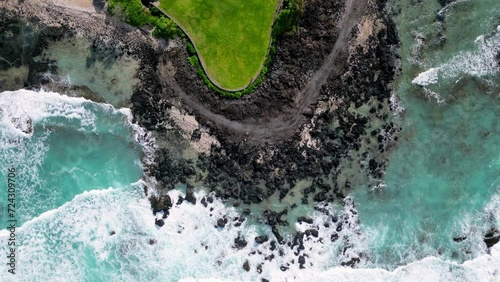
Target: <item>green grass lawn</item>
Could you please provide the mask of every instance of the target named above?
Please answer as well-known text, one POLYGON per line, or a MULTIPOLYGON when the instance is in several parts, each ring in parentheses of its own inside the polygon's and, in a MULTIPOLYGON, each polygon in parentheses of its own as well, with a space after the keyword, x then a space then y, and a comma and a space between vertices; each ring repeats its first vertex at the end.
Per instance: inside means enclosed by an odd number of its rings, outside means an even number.
POLYGON ((236 90, 244 88, 258 75, 263 65, 268 49, 272 24, 279 0, 160 0, 160 7, 177 23, 182 27, 192 40, 197 49, 205 70, 215 84, 221 88, 228 90, 236 90))

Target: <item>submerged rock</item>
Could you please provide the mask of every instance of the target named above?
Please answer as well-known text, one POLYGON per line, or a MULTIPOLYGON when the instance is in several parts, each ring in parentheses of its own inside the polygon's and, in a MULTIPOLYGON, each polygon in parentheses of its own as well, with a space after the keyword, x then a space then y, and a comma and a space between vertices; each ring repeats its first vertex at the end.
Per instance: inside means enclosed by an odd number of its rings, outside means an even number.
POLYGON ((459 242, 463 241, 467 239, 467 236, 455 236, 457 237, 453 237, 453 241, 458 242, 459 242))
POLYGON ((24 116, 19 118, 13 117, 11 120, 14 127, 22 131, 23 133, 28 134, 32 134, 33 132, 33 125, 32 120, 30 117, 24 116))

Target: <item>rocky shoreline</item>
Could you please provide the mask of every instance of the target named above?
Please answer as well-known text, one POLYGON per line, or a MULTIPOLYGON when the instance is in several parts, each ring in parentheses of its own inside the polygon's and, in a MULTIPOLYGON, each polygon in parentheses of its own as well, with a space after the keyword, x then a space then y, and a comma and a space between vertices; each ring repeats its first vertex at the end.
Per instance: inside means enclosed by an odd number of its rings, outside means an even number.
POLYGON ((281 200, 289 193, 303 193, 302 203, 342 200, 344 196, 356 182, 349 173, 349 169, 364 171, 375 185, 383 180, 385 153, 397 139, 398 128, 391 120, 391 90, 389 86, 397 71, 397 58, 394 51, 398 42, 394 24, 384 13, 384 3, 368 6, 362 20, 351 33, 350 44, 335 60, 335 64, 342 66, 342 70, 328 73, 326 81, 317 91, 315 99, 305 102, 297 99, 302 89, 320 68, 334 44, 339 31, 333 27, 340 19, 343 7, 341 3, 316 1, 306 4, 305 14, 297 33, 282 40, 278 45, 278 53, 263 84, 256 88, 256 92, 239 100, 228 100, 211 93, 197 76, 194 68, 187 63, 185 48, 173 47, 164 52, 163 65, 172 66, 170 70, 160 69, 161 80, 166 91, 156 94, 163 103, 151 105, 149 93, 137 91, 133 94, 134 112, 139 122, 149 129, 157 132, 161 139, 176 138, 166 129, 176 127, 183 131, 183 125, 168 115, 168 107, 174 108, 185 118, 195 117, 194 129, 184 131, 184 136, 191 143, 198 141, 203 135, 216 137, 211 147, 189 161, 179 157, 178 148, 165 146, 158 151, 156 160, 158 165, 156 177, 163 185, 171 188, 179 182, 208 187, 220 197, 234 200, 236 205, 258 203, 277 192, 281 200), (280 131, 280 127, 291 119, 290 111, 299 116, 294 126, 280 131), (269 138, 253 125, 261 123, 269 127, 273 136, 269 138), (296 192, 296 183, 306 180, 310 185, 296 192), (301 112, 296 111, 297 104, 301 107, 301 112))
MULTIPOLYGON (((254 217, 269 225, 275 238, 269 239, 271 245, 282 244, 298 250, 299 263, 305 259, 300 250, 304 236, 317 238, 317 227, 294 234, 287 234, 285 227, 291 223, 285 219, 286 214, 302 204, 314 205, 331 218, 338 232, 351 223, 335 217, 320 205, 336 201, 347 207, 346 218, 356 217, 355 205, 345 196, 353 189, 369 181, 375 187, 383 182, 387 151, 397 142, 398 127, 392 120, 391 84, 398 71, 398 60, 395 50, 399 42, 394 24, 386 14, 384 1, 306 1, 304 14, 296 33, 284 37, 278 44, 277 53, 263 82, 253 93, 238 100, 226 99, 210 91, 196 73, 196 69, 187 62, 186 42, 177 39, 167 42, 152 38, 147 30, 133 28, 106 14, 101 2, 93 8, 78 9, 51 5, 52 1, 44 0, 34 6, 9 0, 1 12, 6 20, 24 19, 37 25, 36 39, 33 43, 33 51, 25 54, 11 53, 10 62, 25 55, 20 66, 27 67, 31 75, 20 80, 17 86, 36 88, 45 87, 57 90, 62 86, 40 74, 49 72, 57 74, 57 66, 47 63, 42 65, 29 59, 42 53, 49 42, 77 36, 90 40, 95 53, 109 55, 98 58, 130 56, 139 62, 136 85, 130 103, 136 121, 154 134, 158 147, 153 164, 146 167, 146 173, 157 180, 156 190, 151 197, 153 212, 163 212, 163 219, 157 219, 158 226, 167 217, 169 208, 177 201, 206 205, 210 198, 195 199, 194 192, 199 189, 207 189, 230 204, 239 207, 244 215, 254 217), (260 214, 251 214, 250 207, 261 204, 272 198, 287 204, 285 209, 263 207, 260 214), (187 184, 186 198, 170 199, 166 193, 179 184, 187 184)), ((101 102, 105 99, 85 88, 82 96, 101 102)), ((314 225, 309 217, 297 217, 298 222, 314 225)), ((2 54, 19 49, 14 41, 2 54)), ((360 261, 358 256, 343 263, 352 266, 360 261)), ((217 225, 224 227, 228 222, 223 217, 217 225)), ((332 235, 331 242, 340 238, 332 235)), ((244 244, 241 238, 235 244, 244 244)), ((263 237, 255 241, 268 241, 263 237)))
MULTIPOLYGON (((167 41, 154 39, 147 28, 135 29, 108 15, 103 1, 40 0, 35 3, 9 0, 0 3, 0 91, 27 88, 37 89, 44 88, 75 96, 82 96, 98 102, 108 102, 105 96, 84 86, 68 85, 55 79, 60 71, 56 61, 38 61, 33 58, 41 56, 51 43, 76 38, 83 38, 91 43, 90 60, 112 62, 127 56, 138 63, 133 94, 125 99, 132 109, 136 122, 153 133, 157 144, 154 162, 145 164, 146 175, 156 180, 154 189, 147 190, 158 227, 168 220, 169 210, 180 205, 202 205, 210 216, 216 200, 220 199, 240 211, 237 217, 219 216, 214 229, 238 228, 248 221, 269 225, 269 232, 252 238, 237 236, 234 240, 234 249, 242 250, 255 243, 262 262, 258 265, 247 262, 240 266, 246 271, 255 271, 260 274, 265 263, 281 256, 288 249, 295 257, 281 266, 281 271, 287 271, 292 263, 307 269, 312 251, 305 248, 306 242, 341 244, 339 265, 355 267, 370 255, 356 251, 346 231, 359 235, 356 205, 348 195, 352 190, 383 187, 388 154, 398 141, 399 124, 394 119, 396 113, 404 112, 392 93, 391 84, 399 73, 398 36, 394 24, 385 9, 385 1, 306 1, 304 15, 295 34, 284 36, 278 43, 278 51, 263 82, 253 93, 238 100, 224 98, 210 91, 187 60, 186 42, 179 39, 167 41), (303 204, 313 208, 327 219, 312 218, 300 213, 303 204), (168 191, 186 185, 186 191, 182 197, 171 198, 168 191), (336 203, 344 208, 341 213, 333 213, 327 203, 336 203), (203 190, 208 193, 198 197, 198 190, 203 190), (299 231, 289 225, 302 227, 299 231)), ((488 248, 499 242, 499 231, 493 228, 486 233, 484 241, 488 248)), ((468 237, 464 235, 451 238, 458 243, 468 237)))
MULTIPOLYGON (((288 235, 285 227, 292 223, 285 219, 287 213, 303 204, 315 205, 336 202, 346 205, 346 194, 368 181, 374 188, 383 183, 387 152, 395 145, 400 128, 392 120, 395 110, 390 85, 398 71, 398 58, 395 50, 399 44, 394 24, 384 11, 385 3, 367 4, 360 16, 360 20, 350 32, 348 41, 332 60, 337 68, 328 70, 324 83, 318 87, 312 98, 304 100, 303 90, 327 62, 339 36, 339 30, 335 27, 341 20, 345 8, 342 2, 316 1, 306 3, 306 11, 296 34, 284 38, 278 44, 278 51, 262 84, 250 95, 238 100, 225 99, 210 91, 196 75, 196 69, 187 63, 187 52, 182 44, 171 44, 163 54, 158 72, 164 91, 154 94, 158 97, 151 100, 151 92, 135 92, 132 98, 135 116, 145 127, 156 132, 159 140, 168 140, 157 151, 154 171, 160 187, 168 187, 151 201, 155 212, 162 211, 166 220, 169 208, 174 202, 165 193, 179 183, 187 184, 186 200, 193 204, 203 204, 210 200, 194 198, 194 190, 209 188, 216 196, 241 209, 244 215, 252 205, 259 205, 271 198, 289 204, 285 209, 262 208, 262 214, 247 214, 270 226, 274 237, 270 241, 295 249, 300 261, 304 259, 302 243, 306 238, 318 238, 318 231, 314 228, 288 235), (185 158, 185 150, 178 150, 204 141, 211 145, 203 150, 196 150, 195 157, 185 158), (295 120, 293 127, 288 127, 290 118, 295 120), (261 130, 261 124, 269 126, 269 130, 261 130), (365 179, 359 179, 360 171, 365 173, 365 179)), ((333 220, 337 233, 330 235, 332 243, 338 239, 341 228, 353 228, 353 222, 333 220)), ((353 266, 360 262, 361 253, 342 261, 342 265, 353 266)), ((358 214, 352 202, 344 218, 350 218, 358 214)), ((298 217, 298 222, 311 222, 310 218, 298 217)), ((221 228, 227 224, 227 219, 219 219, 221 228)), ((330 213, 318 206, 318 210, 334 218, 330 213)), ((340 238, 348 246, 348 238, 340 238)))

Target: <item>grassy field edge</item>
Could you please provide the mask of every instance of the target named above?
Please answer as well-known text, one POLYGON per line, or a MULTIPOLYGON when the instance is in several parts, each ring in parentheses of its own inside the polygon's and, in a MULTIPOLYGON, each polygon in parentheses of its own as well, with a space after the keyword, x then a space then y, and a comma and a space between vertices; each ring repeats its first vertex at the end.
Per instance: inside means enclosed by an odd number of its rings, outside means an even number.
POLYGON ((211 90, 225 97, 232 98, 239 98, 253 92, 257 86, 261 84, 268 71, 268 68, 276 52, 277 42, 285 34, 294 32, 303 11, 304 0, 281 0, 277 6, 275 14, 269 32, 270 39, 267 54, 262 60, 261 66, 259 70, 254 76, 251 83, 239 89, 226 89, 217 85, 213 79, 208 74, 194 42, 184 28, 172 17, 155 3, 148 9, 142 5, 141 0, 109 0, 108 5, 108 9, 112 15, 122 17, 128 23, 134 26, 140 27, 145 25, 153 27, 153 36, 160 38, 169 39, 180 37, 187 39, 188 62, 197 68, 197 73, 207 86, 211 90))

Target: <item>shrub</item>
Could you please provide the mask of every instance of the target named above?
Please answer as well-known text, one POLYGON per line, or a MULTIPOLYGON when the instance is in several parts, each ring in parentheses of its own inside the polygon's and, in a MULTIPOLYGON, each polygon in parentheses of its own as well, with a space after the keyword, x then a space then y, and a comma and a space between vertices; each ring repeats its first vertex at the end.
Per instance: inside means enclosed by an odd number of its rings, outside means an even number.
POLYGON ((161 11, 155 6, 151 6, 150 10, 151 14, 152 15, 156 17, 159 17, 163 15, 161 11))
POLYGON ((196 55, 196 50, 193 44, 188 40, 187 45, 187 51, 190 56, 196 55))
POLYGON ((294 31, 299 21, 302 14, 303 6, 303 0, 285 0, 283 4, 283 8, 278 14, 275 20, 273 27, 273 37, 279 38, 285 34, 294 31))
POLYGON ((112 14, 118 15, 122 14, 126 22, 134 26, 153 25, 155 20, 147 11, 143 6, 140 0, 110 0, 109 5, 109 9, 112 14))
POLYGON ((168 39, 178 36, 182 33, 175 23, 171 20, 163 16, 159 9, 153 6, 150 10, 146 9, 142 4, 140 0, 110 0, 108 8, 112 14, 123 18, 128 24, 135 26, 141 26, 148 25, 154 27, 152 34, 156 37, 168 39))
POLYGON ((179 30, 176 24, 171 20, 163 16, 159 17, 155 23, 155 27, 152 34, 156 37, 165 38, 173 38, 178 35, 179 31, 179 30))

